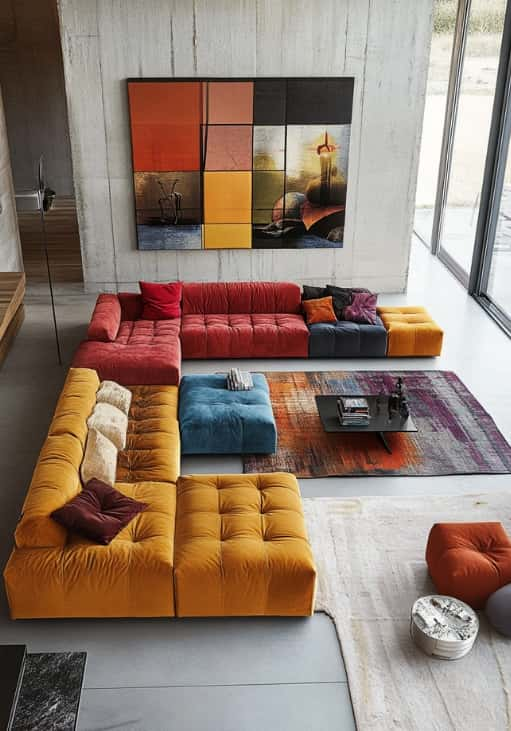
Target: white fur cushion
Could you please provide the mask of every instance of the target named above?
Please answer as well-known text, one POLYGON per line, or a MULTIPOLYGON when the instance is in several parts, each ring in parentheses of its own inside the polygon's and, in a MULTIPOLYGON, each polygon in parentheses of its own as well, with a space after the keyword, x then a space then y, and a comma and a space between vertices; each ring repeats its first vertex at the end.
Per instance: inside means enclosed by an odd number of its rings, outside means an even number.
POLYGON ((112 381, 102 381, 96 395, 96 402, 106 402, 118 408, 126 415, 128 415, 132 397, 131 391, 112 381))
POLYGON ((81 466, 81 475, 84 486, 93 478, 95 478, 113 487, 115 482, 117 462, 117 449, 113 443, 105 436, 95 429, 89 429, 87 439, 84 457, 81 466))
POLYGON ((106 402, 101 402, 96 404, 90 417, 87 422, 89 429, 94 429, 98 431, 110 440, 115 445, 118 450, 123 450, 126 445, 126 437, 128 426, 128 418, 125 413, 118 408, 106 402))

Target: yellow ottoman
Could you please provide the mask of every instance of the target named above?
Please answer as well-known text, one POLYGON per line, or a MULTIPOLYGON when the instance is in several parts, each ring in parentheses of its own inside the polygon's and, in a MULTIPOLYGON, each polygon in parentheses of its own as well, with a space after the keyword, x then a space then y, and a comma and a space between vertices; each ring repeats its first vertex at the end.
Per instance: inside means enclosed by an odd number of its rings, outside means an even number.
POLYGON ((311 549, 307 537, 298 485, 295 477, 286 473, 240 475, 196 475, 180 477, 177 484, 177 501, 174 573, 176 616, 248 616, 252 615, 307 616, 313 613, 316 575, 311 549))
POLYGON ((387 351, 387 356, 437 356, 441 353, 443 337, 443 331, 432 319, 426 309, 422 307, 406 306, 402 307, 378 307, 378 313, 387 331, 388 338, 387 351))

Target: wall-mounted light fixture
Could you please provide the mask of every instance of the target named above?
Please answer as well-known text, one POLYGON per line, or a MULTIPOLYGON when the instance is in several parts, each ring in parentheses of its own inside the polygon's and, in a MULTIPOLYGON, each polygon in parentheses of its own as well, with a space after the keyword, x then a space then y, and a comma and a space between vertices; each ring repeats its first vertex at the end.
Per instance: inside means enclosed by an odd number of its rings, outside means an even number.
POLYGON ((44 175, 44 162, 42 154, 38 162, 37 184, 36 188, 16 193, 16 207, 18 212, 38 212, 40 217, 43 247, 46 264, 55 334, 56 345, 59 365, 62 365, 62 358, 58 331, 53 286, 47 243, 45 215, 50 209, 53 204, 56 195, 55 191, 48 187, 45 182, 44 175))

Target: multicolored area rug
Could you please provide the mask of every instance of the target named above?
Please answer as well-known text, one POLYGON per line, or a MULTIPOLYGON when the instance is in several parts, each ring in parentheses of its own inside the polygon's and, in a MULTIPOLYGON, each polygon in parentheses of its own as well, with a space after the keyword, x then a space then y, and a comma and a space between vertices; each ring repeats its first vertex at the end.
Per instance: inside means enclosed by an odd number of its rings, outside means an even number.
POLYGON ((433 475, 511 473, 511 447, 500 432, 492 418, 453 372, 432 370, 428 371, 290 372, 266 372, 278 433, 278 449, 275 455, 248 455, 244 457, 244 473, 260 472, 289 471, 301 478, 336 476, 429 476, 433 475), (316 394, 375 394, 392 392, 398 375, 402 377, 409 401, 411 415, 418 429, 417 433, 398 433, 385 435, 393 453, 387 453, 376 433, 326 433, 323 429, 315 402, 316 394))

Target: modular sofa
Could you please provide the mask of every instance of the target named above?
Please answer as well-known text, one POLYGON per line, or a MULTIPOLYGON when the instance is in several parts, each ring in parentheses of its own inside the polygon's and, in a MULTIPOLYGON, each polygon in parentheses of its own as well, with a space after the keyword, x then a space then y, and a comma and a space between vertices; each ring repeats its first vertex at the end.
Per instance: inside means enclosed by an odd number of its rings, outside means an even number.
POLYGON ((96 372, 88 369, 70 369, 29 487, 15 535, 15 545, 4 571, 5 585, 12 618, 226 616, 270 615, 305 616, 313 612, 316 572, 306 533, 297 481, 291 474, 203 475, 180 477, 180 442, 178 420, 178 388, 174 386, 133 386, 126 449, 118 455, 116 490, 147 504, 149 508, 135 517, 107 547, 69 533, 50 516, 81 491, 80 471, 87 435, 87 420, 94 407, 100 381, 96 372))
POLYGON ((165 320, 142 320, 142 295, 133 293, 103 294, 99 296, 89 327, 87 340, 81 343, 73 360, 73 367, 95 368, 101 379, 110 379, 127 386, 138 384, 152 385, 179 384, 181 359, 299 358, 328 358, 406 356, 433 356, 441 354, 442 331, 422 308, 379 308, 376 324, 363 324, 342 320, 332 323, 306 324, 302 312, 300 286, 289 282, 257 282, 183 283, 181 317, 165 320))

